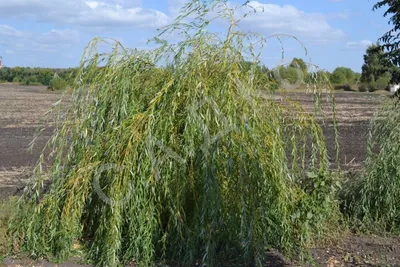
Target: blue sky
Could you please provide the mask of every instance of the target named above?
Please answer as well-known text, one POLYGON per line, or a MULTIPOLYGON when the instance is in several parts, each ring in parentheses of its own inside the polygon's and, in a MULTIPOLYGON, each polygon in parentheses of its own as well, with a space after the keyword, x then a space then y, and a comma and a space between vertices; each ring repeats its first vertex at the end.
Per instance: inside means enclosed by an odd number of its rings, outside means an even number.
MULTIPOLYGON (((186 0, 92 0, 0 0, 0 53, 6 66, 74 67, 78 64, 85 45, 96 36, 117 38, 127 47, 145 48, 146 40, 157 33, 156 29, 170 23, 186 0)), ((306 47, 312 62, 322 68, 331 71, 338 66, 347 66, 360 73, 366 47, 377 40, 390 27, 387 23, 387 18, 382 18, 383 10, 371 11, 376 0, 313 0, 302 1, 294 0, 258 0, 249 3, 263 11, 249 16, 243 23, 242 28, 260 33, 266 36, 279 33, 293 35, 300 39, 306 47)), ((272 67, 282 63, 278 41, 271 40, 263 54, 262 59, 267 66, 272 67)), ((285 55, 284 63, 294 57, 308 58, 298 43, 289 39, 284 41, 285 55)), ((232 5, 245 3, 244 0, 233 0, 232 5)))

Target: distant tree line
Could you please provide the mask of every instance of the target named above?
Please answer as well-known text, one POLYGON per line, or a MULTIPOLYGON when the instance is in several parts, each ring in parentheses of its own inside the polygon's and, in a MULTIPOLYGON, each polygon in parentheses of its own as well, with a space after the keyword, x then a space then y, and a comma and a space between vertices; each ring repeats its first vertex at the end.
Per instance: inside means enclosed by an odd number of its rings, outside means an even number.
MULTIPOLYGON (((362 73, 358 73, 347 67, 339 66, 331 73, 324 70, 310 71, 306 62, 300 58, 295 58, 288 64, 284 66, 280 66, 272 70, 261 64, 248 61, 242 61, 241 68, 243 72, 253 71, 253 81, 258 87, 273 91, 277 90, 284 83, 289 84, 296 84, 296 88, 301 87, 302 84, 324 84, 331 83, 337 89, 366 91, 387 90, 389 86, 395 80, 395 73, 399 72, 398 67, 391 62, 385 55, 383 47, 378 44, 374 44, 367 48, 362 69, 362 73)), ((0 68, 0 81, 19 83, 25 85, 43 85, 55 90, 63 89, 72 84, 75 77, 76 68, 60 69, 19 67, 9 68, 0 68)), ((172 66, 167 66, 164 71, 168 71, 172 66)))
POLYGON ((74 72, 78 69, 74 68, 61 69, 43 68, 17 67, 10 68, 6 67, 1 69, 0 70, 0 82, 9 82, 18 83, 24 85, 42 85, 47 86, 54 89, 61 89, 65 88, 69 84, 71 84, 74 78, 74 72), (52 88, 55 86, 56 88, 52 88))
POLYGON ((368 47, 364 56, 364 62, 361 73, 354 72, 351 68, 341 66, 336 68, 332 73, 324 70, 314 71, 309 71, 308 66, 302 59, 294 58, 291 63, 286 66, 281 66, 273 73, 275 78, 283 80, 291 84, 295 83, 300 84, 302 83, 307 84, 316 83, 321 84, 330 82, 336 89, 340 89, 354 91, 367 91, 372 92, 378 90, 388 90, 390 85, 398 81, 397 76, 399 72, 399 68, 391 61, 387 57, 382 46, 378 43, 368 47))

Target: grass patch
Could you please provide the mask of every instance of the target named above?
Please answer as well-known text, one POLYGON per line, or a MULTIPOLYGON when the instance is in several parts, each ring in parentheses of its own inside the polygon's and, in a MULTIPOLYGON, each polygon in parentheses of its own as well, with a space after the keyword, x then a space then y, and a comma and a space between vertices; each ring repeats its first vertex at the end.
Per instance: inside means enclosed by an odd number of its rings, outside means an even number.
POLYGON ((13 215, 16 209, 16 205, 17 199, 16 197, 11 197, 9 198, 0 200, 0 260, 10 252, 11 248, 11 239, 9 235, 8 234, 8 224, 10 219, 13 215))
POLYGON ((364 170, 352 181, 348 185, 347 191, 344 195, 345 203, 345 211, 356 227, 364 231, 387 232, 400 233, 400 141, 400 119, 399 104, 398 100, 390 100, 376 113, 371 121, 367 145, 367 157, 364 170))

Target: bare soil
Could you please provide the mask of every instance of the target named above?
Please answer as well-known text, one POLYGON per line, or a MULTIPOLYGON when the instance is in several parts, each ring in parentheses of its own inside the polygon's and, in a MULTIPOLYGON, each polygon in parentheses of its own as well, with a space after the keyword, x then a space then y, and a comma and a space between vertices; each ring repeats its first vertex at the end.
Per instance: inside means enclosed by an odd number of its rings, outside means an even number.
POLYGON ((60 93, 48 91, 45 87, 35 86, 18 86, 11 84, 0 84, 0 197, 8 196, 16 193, 23 187, 27 180, 29 172, 36 163, 44 145, 51 135, 52 131, 51 127, 54 120, 54 116, 44 117, 54 103, 61 97, 60 93), (36 140, 32 150, 28 150, 35 135, 43 126, 48 127, 36 140))
MULTIPOLYGON (((40 153, 45 143, 51 136, 54 116, 41 121, 41 118, 57 100, 61 97, 60 93, 47 91, 45 87, 21 86, 10 84, 0 84, 0 199, 13 195, 18 195, 24 187, 29 177, 29 173, 37 161, 40 153), (31 152, 26 151, 37 130, 44 125, 49 126, 37 140, 31 152)), ((369 120, 379 105, 388 96, 369 93, 356 93, 344 92, 336 94, 336 112, 339 123, 341 154, 340 154, 342 168, 349 170, 356 170, 361 168, 365 157, 365 140, 369 124, 369 120)), ((368 236, 355 236, 350 234, 344 241, 331 247, 318 248, 311 250, 316 266, 400 266, 400 237, 368 236)), ((24 255, 16 258, 10 257, 6 258, 0 266, 81 266, 78 260, 73 259, 61 265, 52 264, 45 260, 33 261, 24 255)), ((270 251, 264 266, 296 266, 295 264, 289 263, 276 251, 270 251)), ((331 156, 334 157, 334 137, 332 123, 328 121, 324 128, 331 156)), ((312 109, 312 98, 304 93, 289 93, 289 97, 298 98, 308 109, 312 109)), ((329 116, 329 109, 325 110, 329 116)))

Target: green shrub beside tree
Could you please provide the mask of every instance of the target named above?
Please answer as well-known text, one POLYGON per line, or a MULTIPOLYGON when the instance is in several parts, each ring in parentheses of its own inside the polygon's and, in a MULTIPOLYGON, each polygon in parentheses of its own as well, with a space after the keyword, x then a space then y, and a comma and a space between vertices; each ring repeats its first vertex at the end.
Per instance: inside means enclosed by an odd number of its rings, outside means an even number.
POLYGON ((365 86, 362 88, 367 88, 368 91, 387 90, 389 85, 392 80, 393 73, 397 73, 396 72, 398 68, 390 62, 390 60, 386 57, 384 52, 384 48, 377 43, 368 47, 364 56, 364 63, 362 67, 362 72, 361 81, 365 86))
POLYGON ((62 78, 61 78, 57 76, 50 80, 48 88, 51 90, 62 90, 66 89, 68 85, 67 81, 62 78))
POLYGON ((345 67, 337 67, 332 73, 330 76, 330 82, 336 87, 334 88, 341 89, 352 90, 352 86, 357 82, 358 76, 352 69, 345 67))

